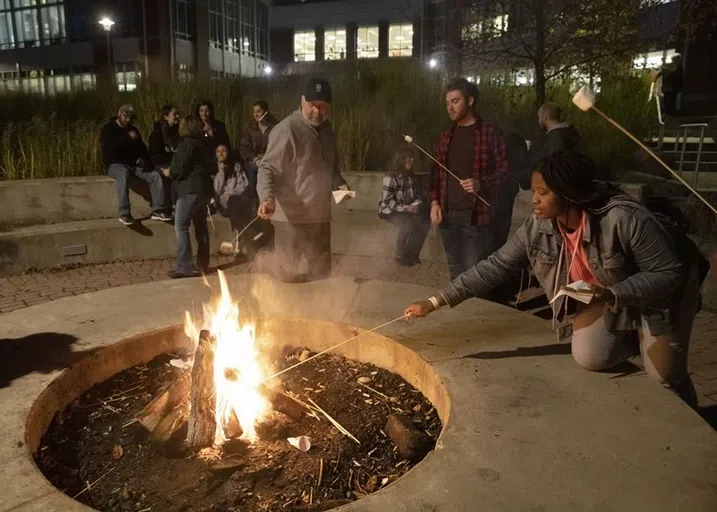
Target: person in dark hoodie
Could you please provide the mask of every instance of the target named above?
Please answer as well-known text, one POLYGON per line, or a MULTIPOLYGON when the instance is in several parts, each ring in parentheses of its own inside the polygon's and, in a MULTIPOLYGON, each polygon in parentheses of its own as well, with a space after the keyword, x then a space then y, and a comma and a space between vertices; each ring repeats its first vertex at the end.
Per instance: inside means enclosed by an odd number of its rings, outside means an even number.
POLYGON ((180 142, 178 130, 179 122, 179 115, 176 109, 170 105, 164 105, 161 110, 161 119, 154 123, 152 132, 149 138, 149 146, 150 158, 155 168, 167 168, 171 165, 172 158, 180 142))
POLYGON ((223 144, 231 149, 231 146, 225 124, 215 118, 215 111, 213 103, 208 100, 202 100, 195 110, 195 117, 202 122, 203 138, 211 156, 215 155, 216 150, 219 145, 223 144))
POLYGON ((107 174, 116 180, 115 184, 118 206, 118 215, 120 222, 126 225, 132 225, 135 221, 131 213, 131 207, 129 197, 130 181, 138 179, 149 185, 152 211, 151 220, 168 221, 173 219, 167 212, 164 186, 162 175, 154 170, 147 162, 148 153, 139 131, 134 124, 136 113, 134 107, 128 103, 120 107, 118 114, 104 125, 101 131, 100 139, 103 161, 107 174))
POLYGON ((249 181, 249 193, 251 198, 256 198, 256 188, 259 163, 266 152, 268 145, 269 134, 277 122, 277 121, 271 113, 268 105, 264 100, 259 100, 252 105, 252 120, 241 139, 239 146, 240 157, 243 159, 249 181))
POLYGON ((562 111, 559 105, 552 103, 545 103, 538 110, 537 119, 539 127, 545 134, 542 145, 534 148, 530 151, 530 161, 522 170, 519 181, 520 189, 529 190, 531 186, 531 174, 537 162, 554 154, 562 151, 581 152, 582 140, 577 130, 573 125, 561 121, 562 111))
POLYGON ((203 139, 204 134, 201 121, 193 116, 186 116, 180 121, 179 132, 181 140, 173 159, 168 173, 175 182, 178 197, 175 214, 175 227, 177 258, 176 268, 169 273, 172 278, 196 277, 204 273, 208 273, 210 256, 209 235, 207 224, 207 206, 213 195, 213 182, 211 176, 211 158, 203 139), (189 228, 193 222, 198 246, 196 264, 192 261, 192 252, 189 228))
MULTIPOLYGON (((176 109, 170 105, 164 105, 160 111, 161 119, 154 123, 152 132, 149 138, 149 154, 150 160, 155 169, 164 175, 165 169, 169 168, 174 154, 180 142, 178 133, 179 115, 176 109)), ((167 195, 166 204, 174 206, 177 200, 176 191, 172 181, 165 177, 165 195, 167 195)))

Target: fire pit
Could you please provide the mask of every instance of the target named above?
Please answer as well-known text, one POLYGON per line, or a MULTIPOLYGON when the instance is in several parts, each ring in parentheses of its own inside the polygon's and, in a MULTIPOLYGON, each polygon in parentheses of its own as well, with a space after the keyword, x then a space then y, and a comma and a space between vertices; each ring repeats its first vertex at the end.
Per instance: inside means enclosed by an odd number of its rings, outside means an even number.
POLYGON ((428 365, 413 352, 385 337, 370 332, 333 353, 317 354, 341 340, 355 336, 362 331, 344 325, 325 322, 268 318, 241 318, 239 305, 233 301, 222 277, 220 300, 204 306, 201 321, 187 313, 184 325, 130 338, 90 356, 51 384, 35 406, 75 389, 80 395, 57 414, 40 441, 35 460, 47 479, 69 496, 98 510, 330 510, 387 487, 415 466, 434 447, 448 413, 448 401, 444 390, 428 365), (413 384, 431 384, 424 389, 416 389, 413 384))
MULTIPOLYGON (((340 347, 339 353, 347 359, 392 371, 422 393, 435 408, 443 426, 434 450, 405 475, 379 490, 340 508, 346 512, 486 509, 493 510, 683 510, 713 512, 716 504, 717 444, 713 430, 672 394, 648 378, 588 372, 575 365, 544 321, 477 299, 414 324, 399 322, 340 347)), ((90 388, 133 366, 148 364, 160 354, 190 352, 192 345, 177 324, 187 308, 198 311, 211 294, 200 280, 180 280, 121 287, 44 304, 2 315, 4 335, 15 349, 9 356, 37 357, 38 363, 0 390, 0 428, 0 512, 83 512, 91 509, 47 482, 33 460, 53 419, 90 388), (40 352, 38 347, 64 343, 67 338, 75 339, 68 351, 40 352), (46 338, 44 346, 33 341, 46 338)), ((431 288, 401 283, 343 278, 293 285, 278 283, 262 276, 231 276, 230 283, 233 292, 262 287, 269 298, 262 302, 264 319, 256 324, 257 337, 320 352, 358 331, 347 323, 368 329, 393 319, 409 301, 435 293, 431 288)), ((318 394, 313 400, 361 440, 360 434, 318 394)), ((358 448, 325 420, 313 422, 358 448)), ((129 449, 117 459, 103 451, 103 460, 121 461, 133 453, 129 449)), ((294 455, 312 457, 318 443, 305 453, 292 448, 294 455)), ((92 487, 98 489, 111 481, 114 471, 92 487)), ((318 468, 314 459, 308 476, 316 481, 318 468)), ((148 435, 139 424, 124 427, 148 435)), ((121 399, 107 404, 119 410, 121 399)), ((362 472, 360 483, 365 488, 368 479, 362 472)), ((332 467, 324 460, 324 477, 332 467)))

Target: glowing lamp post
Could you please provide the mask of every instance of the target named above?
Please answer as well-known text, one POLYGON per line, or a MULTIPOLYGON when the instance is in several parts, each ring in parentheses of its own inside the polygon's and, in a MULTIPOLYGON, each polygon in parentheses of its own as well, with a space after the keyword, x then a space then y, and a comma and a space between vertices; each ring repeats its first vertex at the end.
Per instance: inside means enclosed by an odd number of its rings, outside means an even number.
POLYGON ((108 56, 108 66, 110 70, 112 74, 111 52, 110 39, 110 33, 112 26, 116 23, 108 17, 103 17, 99 22, 103 27, 105 31, 106 35, 107 46, 108 56))

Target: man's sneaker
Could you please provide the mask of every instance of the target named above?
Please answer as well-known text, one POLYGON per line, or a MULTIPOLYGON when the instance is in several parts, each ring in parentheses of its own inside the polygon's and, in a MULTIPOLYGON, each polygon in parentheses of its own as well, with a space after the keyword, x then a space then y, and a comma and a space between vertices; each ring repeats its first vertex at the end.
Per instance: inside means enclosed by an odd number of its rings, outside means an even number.
POLYGON ((170 221, 174 218, 172 216, 166 213, 162 212, 155 212, 151 214, 151 220, 154 220, 166 222, 170 221))
POLYGON ((130 226, 130 225, 134 224, 135 220, 132 216, 133 215, 123 215, 119 216, 119 221, 126 226, 130 226))

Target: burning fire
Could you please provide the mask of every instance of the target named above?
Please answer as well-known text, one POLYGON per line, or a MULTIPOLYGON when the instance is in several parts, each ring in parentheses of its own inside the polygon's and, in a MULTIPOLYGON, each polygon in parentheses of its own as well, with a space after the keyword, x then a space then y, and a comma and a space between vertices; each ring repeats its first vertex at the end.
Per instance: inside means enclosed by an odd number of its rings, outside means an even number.
POLYGON ((251 324, 241 324, 238 303, 233 301, 224 274, 218 270, 221 294, 216 305, 203 304, 203 325, 199 329, 188 311, 185 315, 185 333, 197 344, 201 329, 208 330, 216 339, 216 345, 214 363, 214 377, 216 397, 216 422, 215 445, 221 446, 227 440, 225 429, 235 415, 243 431, 241 438, 252 441, 256 438, 255 421, 267 412, 268 404, 258 391, 264 376, 258 361, 255 343, 255 326, 251 324))

